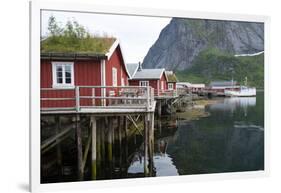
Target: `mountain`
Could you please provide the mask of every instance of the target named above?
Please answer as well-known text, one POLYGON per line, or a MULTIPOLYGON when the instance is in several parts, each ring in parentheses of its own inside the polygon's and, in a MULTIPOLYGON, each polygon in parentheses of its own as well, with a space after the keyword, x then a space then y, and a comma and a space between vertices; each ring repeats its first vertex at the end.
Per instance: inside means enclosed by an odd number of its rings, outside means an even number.
POLYGON ((219 52, 232 55, 239 54, 251 54, 263 51, 264 49, 264 25, 261 23, 243 22, 231 21, 206 20, 200 19, 193 19, 173 18, 169 24, 162 30, 156 42, 152 46, 145 57, 142 65, 146 68, 161 68, 163 67, 169 70, 179 71, 188 69, 192 67, 201 52, 215 49, 219 52))
POLYGON ((211 81, 222 80, 231 80, 232 78, 241 84, 243 84, 246 76, 248 80, 248 85, 257 87, 258 88, 264 88, 264 54, 262 53, 258 55, 250 56, 234 56, 231 54, 224 53, 217 49, 213 48, 204 50, 195 58, 194 63, 191 67, 185 70, 176 71, 177 78, 181 81, 186 81, 194 83, 203 83, 207 84, 211 81))

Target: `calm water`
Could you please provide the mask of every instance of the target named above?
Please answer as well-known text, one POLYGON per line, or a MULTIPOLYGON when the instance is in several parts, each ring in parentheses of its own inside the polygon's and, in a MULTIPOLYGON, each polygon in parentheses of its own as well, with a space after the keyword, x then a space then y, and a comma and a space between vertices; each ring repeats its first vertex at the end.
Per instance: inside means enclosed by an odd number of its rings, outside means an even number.
MULTIPOLYGON (((239 98, 222 98, 218 99, 218 103, 207 106, 202 106, 200 110, 208 112, 209 116, 192 121, 180 120, 175 116, 164 117, 160 120, 155 120, 155 141, 153 161, 154 163, 154 168, 152 176, 166 176, 228 172, 264 170, 264 101, 263 92, 259 92, 257 97, 239 98)), ((129 178, 144 177, 143 156, 143 137, 137 133, 130 138, 122 141, 122 148, 118 150, 118 143, 116 140, 113 149, 113 161, 109 162, 106 157, 107 153, 101 158, 100 167, 97 167, 97 180, 124 178, 129 178)), ((56 167, 48 169, 48 165, 56 163, 56 153, 55 149, 42 157, 41 170, 41 183, 77 181, 77 165, 75 135, 74 130, 72 135, 65 140, 61 145, 63 157, 63 168, 56 167), (59 174, 62 170, 63 175, 59 174)), ((86 164, 84 180, 91 180, 91 157, 89 156, 86 164)))
MULTIPOLYGON (((258 92, 257 97, 237 98, 225 98, 219 99, 219 102, 205 107, 205 110, 210 113, 210 116, 193 121, 177 120, 171 117, 169 123, 161 126, 157 123, 155 134, 155 147, 154 158, 155 176, 161 176, 182 175, 227 172, 264 170, 264 92, 258 92)), ((143 171, 143 166, 139 159, 135 159, 131 164, 127 172, 132 175, 143 171)))

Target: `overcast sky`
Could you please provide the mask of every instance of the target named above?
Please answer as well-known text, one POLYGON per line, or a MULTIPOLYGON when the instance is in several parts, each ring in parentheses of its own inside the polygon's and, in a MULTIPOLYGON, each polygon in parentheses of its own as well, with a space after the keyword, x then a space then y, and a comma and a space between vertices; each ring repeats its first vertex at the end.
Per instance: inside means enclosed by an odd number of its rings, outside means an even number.
POLYGON ((126 16, 122 15, 102 14, 80 13, 68 12, 42 11, 42 35, 47 35, 48 31, 48 19, 52 14, 63 27, 68 20, 76 20, 80 24, 87 28, 86 29, 92 33, 96 33, 103 34, 104 32, 119 39, 123 50, 123 54, 126 62, 129 63, 135 63, 140 61, 142 62, 149 49, 152 45, 157 39, 162 29, 170 22, 171 18, 148 17, 140 16, 126 16))

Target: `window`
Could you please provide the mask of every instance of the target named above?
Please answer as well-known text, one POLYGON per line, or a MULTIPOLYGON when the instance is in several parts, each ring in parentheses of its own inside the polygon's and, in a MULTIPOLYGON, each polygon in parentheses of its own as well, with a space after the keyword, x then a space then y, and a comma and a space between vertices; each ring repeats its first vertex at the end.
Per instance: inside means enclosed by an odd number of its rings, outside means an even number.
POLYGON ((139 85, 142 86, 149 86, 149 81, 140 81, 139 85))
POLYGON ((173 90, 173 83, 168 83, 168 90, 173 90))
POLYGON ((113 67, 112 70, 112 84, 113 86, 117 86, 117 69, 113 67))
POLYGON ((74 86, 74 77, 73 62, 54 62, 52 63, 53 81, 53 87, 70 87, 74 86))

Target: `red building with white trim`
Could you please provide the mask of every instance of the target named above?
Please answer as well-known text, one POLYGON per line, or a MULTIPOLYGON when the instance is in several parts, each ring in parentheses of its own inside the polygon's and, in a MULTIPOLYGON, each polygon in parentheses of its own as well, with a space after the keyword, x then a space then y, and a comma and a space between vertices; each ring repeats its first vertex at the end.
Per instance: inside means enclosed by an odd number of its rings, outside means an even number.
MULTIPOLYGON (((64 98, 65 100, 60 101, 56 100, 52 101, 48 100, 41 100, 41 108, 54 107, 71 107, 75 106, 75 100, 70 99, 75 97, 75 86, 124 86, 128 85, 129 74, 126 67, 119 42, 113 38, 103 38, 106 43, 111 42, 106 51, 102 53, 93 51, 85 52, 66 53, 58 51, 52 52, 41 52, 41 98, 64 98), (49 90, 48 88, 53 88, 49 90)), ((80 88, 80 96, 105 96, 116 93, 114 88, 110 89, 94 88, 80 88)), ((99 104, 100 100, 93 101, 93 100, 84 98, 80 102, 84 105, 93 105, 93 103, 99 104)))
POLYGON ((140 63, 138 64, 127 64, 131 78, 129 81, 130 86, 150 86, 155 89, 154 90, 154 95, 157 96, 162 96, 169 95, 174 96, 173 92, 175 91, 176 93, 176 84, 177 83, 172 80, 168 80, 168 76, 166 75, 170 75, 171 71, 167 73, 166 73, 164 68, 158 69, 143 69, 140 63))

